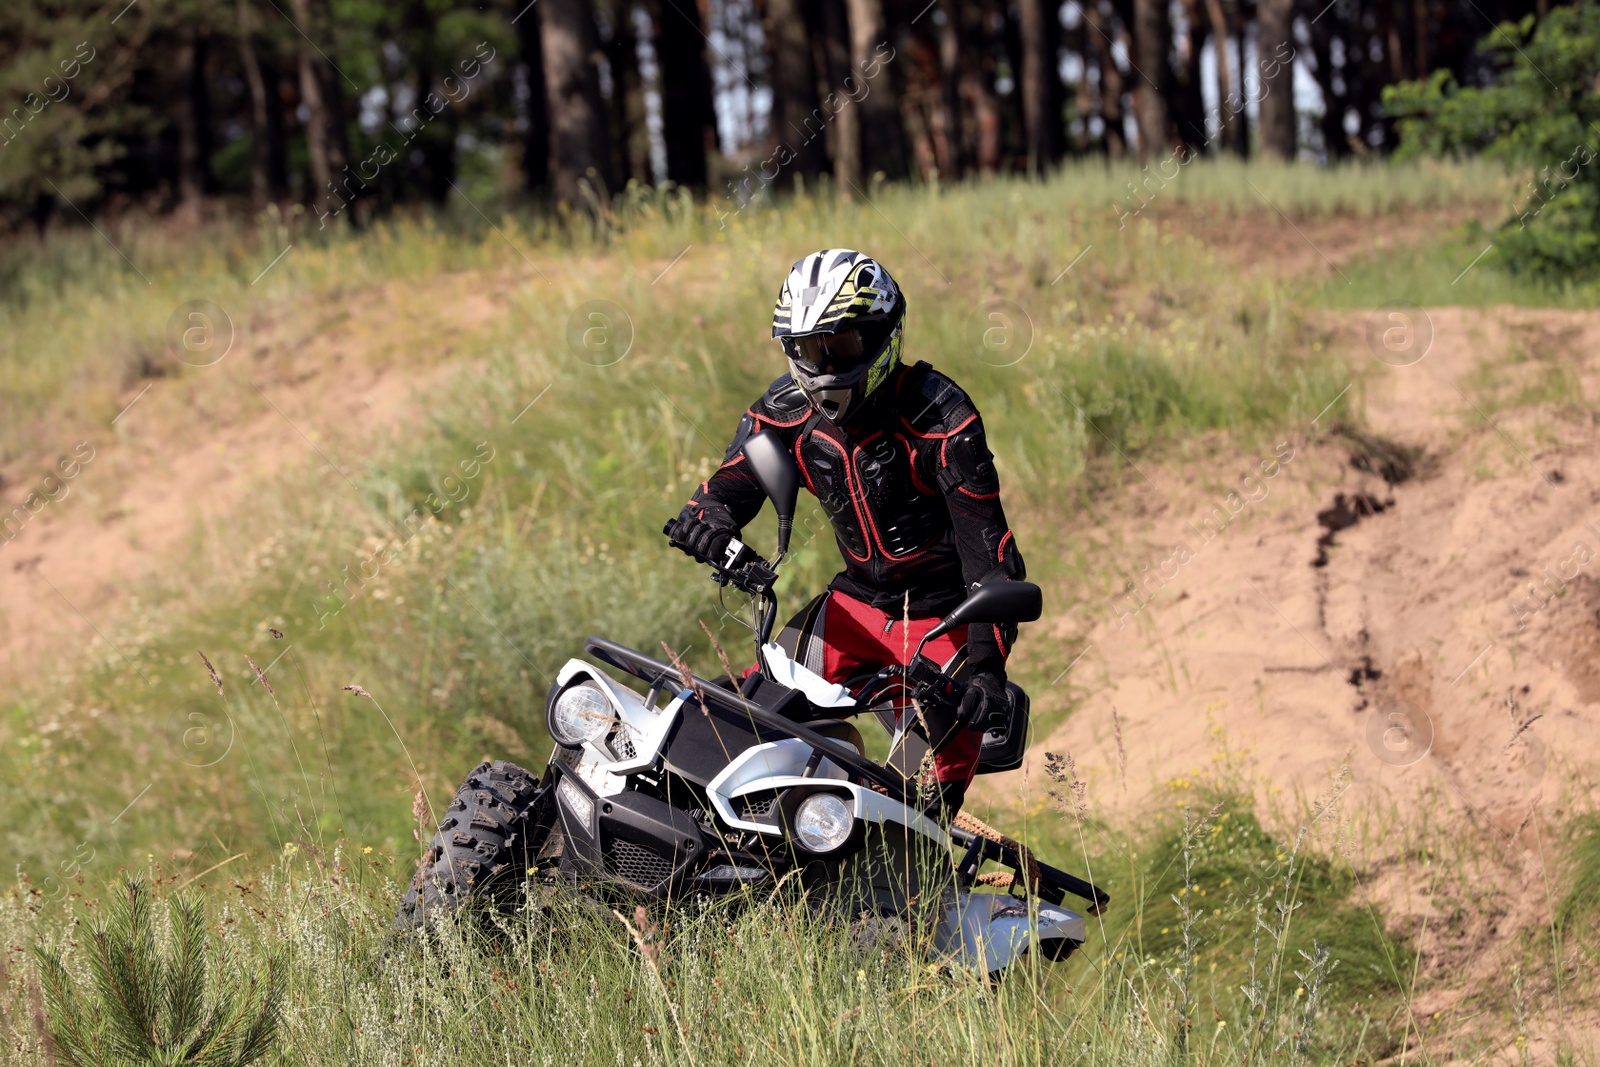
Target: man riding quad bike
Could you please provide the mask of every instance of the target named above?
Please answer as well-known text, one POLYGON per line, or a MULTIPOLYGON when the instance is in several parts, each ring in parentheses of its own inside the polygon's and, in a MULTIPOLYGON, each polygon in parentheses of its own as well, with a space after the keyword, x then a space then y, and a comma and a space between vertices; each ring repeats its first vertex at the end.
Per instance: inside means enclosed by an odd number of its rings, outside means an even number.
MULTIPOLYGON (((995 468, 977 408, 958 385, 923 361, 909 367, 900 362, 907 300, 883 265, 857 251, 830 248, 796 261, 777 298, 771 335, 780 341, 790 366, 744 414, 720 468, 697 490, 670 530, 671 543, 702 562, 715 562, 759 510, 764 497, 740 449, 754 433, 773 431, 797 460, 806 486, 819 500, 831 521, 845 569, 783 629, 778 642, 792 658, 834 683, 899 662, 971 588, 986 582, 1025 578, 1024 561, 1005 517, 995 468)), ((934 810, 945 822, 955 815, 976 769, 984 727, 1003 724, 1012 711, 1004 673, 1014 627, 983 625, 958 628, 931 641, 927 650, 947 675, 966 684, 957 719, 943 735, 931 738, 938 789, 934 810)))
POLYGON ((938 954, 998 974, 1033 947, 1052 960, 1071 954, 1086 937, 1084 917, 1061 906, 1068 892, 1101 907, 1107 895, 956 811, 973 773, 1015 769, 1022 762, 1028 698, 1004 677, 1004 660, 1018 624, 1040 617, 1042 593, 1029 582, 999 503, 998 485, 977 414, 963 393, 925 364, 899 365, 904 298, 882 267, 855 251, 827 251, 798 262, 780 294, 774 329, 793 367, 746 413, 723 464, 665 530, 674 543, 710 567, 717 582, 750 596, 757 663, 740 678, 708 683, 672 655, 665 660, 593 635, 584 644, 589 657, 643 684, 626 684, 588 659, 570 659, 557 674, 546 699, 547 725, 556 746, 542 776, 500 760, 480 763, 458 791, 421 861, 396 921, 420 925, 434 912, 519 891, 533 878, 594 897, 661 901, 791 887, 839 916, 922 914, 938 954), (787 552, 801 483, 818 496, 832 520, 847 569, 774 639, 777 568, 787 552), (778 551, 770 563, 735 536, 770 499, 778 515, 778 551), (870 760, 851 717, 874 714, 893 736, 887 765, 870 760), (979 873, 988 862, 1010 871, 979 873), (927 762, 938 781, 923 782, 927 762))

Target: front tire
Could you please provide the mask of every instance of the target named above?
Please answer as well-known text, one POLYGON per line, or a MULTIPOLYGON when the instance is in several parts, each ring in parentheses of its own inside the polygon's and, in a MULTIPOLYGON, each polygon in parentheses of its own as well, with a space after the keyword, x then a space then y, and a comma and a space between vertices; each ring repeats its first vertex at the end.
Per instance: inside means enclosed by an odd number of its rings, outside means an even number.
POLYGON ((423 925, 434 911, 453 911, 469 901, 488 903, 523 885, 527 873, 547 836, 554 816, 553 796, 531 772, 505 761, 485 761, 473 770, 457 792, 420 863, 395 919, 398 927, 423 925))

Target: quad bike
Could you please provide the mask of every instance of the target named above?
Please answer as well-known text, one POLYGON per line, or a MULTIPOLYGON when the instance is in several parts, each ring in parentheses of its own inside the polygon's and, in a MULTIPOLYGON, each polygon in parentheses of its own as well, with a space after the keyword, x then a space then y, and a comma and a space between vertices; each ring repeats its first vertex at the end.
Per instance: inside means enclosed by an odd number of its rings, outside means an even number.
MULTIPOLYGON (((1086 900, 1095 914, 1110 898, 1086 881, 1036 861, 1016 842, 958 824, 947 828, 923 811, 917 770, 928 746, 956 730, 962 686, 921 653, 928 640, 963 625, 1032 622, 1041 614, 1042 594, 1032 583, 999 580, 979 586, 926 636, 909 662, 839 686, 806 669, 770 639, 778 608, 773 588, 791 533, 800 476, 777 438, 758 433, 744 445, 745 456, 778 513, 778 553, 771 564, 735 538, 712 578, 752 597, 759 666, 742 681, 707 682, 682 667, 595 636, 584 643, 589 656, 643 683, 642 694, 584 659, 569 659, 548 691, 547 724, 556 746, 542 777, 503 761, 484 762, 472 772, 450 806, 401 905, 397 925, 423 924, 431 912, 521 891, 531 877, 568 885, 589 895, 663 901, 797 884, 811 900, 843 917, 916 915, 931 928, 934 953, 991 974, 1002 972, 1030 949, 1053 961, 1067 958, 1086 938, 1085 918, 1061 905, 1067 893, 1086 900), (859 732, 847 719, 872 712, 892 731, 891 758, 883 765, 866 758, 859 732), (980 875, 987 862, 1005 870, 980 875)), ((1027 728, 1028 697, 1012 683, 1009 715, 984 734, 978 773, 1013 769, 1021 763, 1027 728)))

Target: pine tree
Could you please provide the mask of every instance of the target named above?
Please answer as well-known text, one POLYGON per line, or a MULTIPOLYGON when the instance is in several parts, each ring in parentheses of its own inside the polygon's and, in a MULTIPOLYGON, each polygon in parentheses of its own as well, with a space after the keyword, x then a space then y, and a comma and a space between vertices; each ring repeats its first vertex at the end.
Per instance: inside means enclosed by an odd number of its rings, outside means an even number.
POLYGON ((224 946, 207 931, 204 908, 197 898, 172 897, 167 930, 158 930, 150 890, 137 878, 124 882, 104 918, 91 926, 85 953, 92 981, 80 992, 60 950, 35 949, 57 1061, 70 1067, 123 1067, 134 1064, 156 1067, 244 1067, 268 1053, 282 1010, 285 971, 280 958, 269 955, 265 974, 238 974, 224 946))

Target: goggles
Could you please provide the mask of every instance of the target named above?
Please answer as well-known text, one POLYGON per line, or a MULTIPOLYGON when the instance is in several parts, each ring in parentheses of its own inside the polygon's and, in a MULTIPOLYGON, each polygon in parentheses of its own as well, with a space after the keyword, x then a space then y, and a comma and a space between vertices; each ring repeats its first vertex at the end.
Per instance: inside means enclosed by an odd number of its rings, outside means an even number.
POLYGON ((814 375, 830 375, 843 373, 858 367, 868 360, 863 338, 859 330, 852 329, 830 334, 815 334, 791 338, 791 356, 806 373, 814 375))

